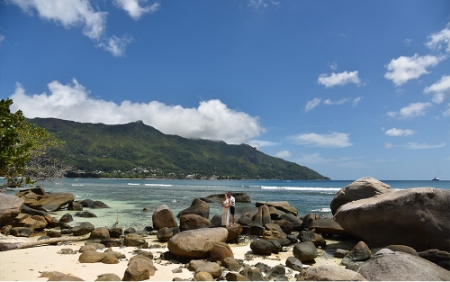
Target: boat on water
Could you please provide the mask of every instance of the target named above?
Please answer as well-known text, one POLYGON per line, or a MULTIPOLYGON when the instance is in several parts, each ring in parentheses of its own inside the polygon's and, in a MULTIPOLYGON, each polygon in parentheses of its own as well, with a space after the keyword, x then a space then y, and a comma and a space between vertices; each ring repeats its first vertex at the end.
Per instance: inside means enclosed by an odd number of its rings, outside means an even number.
POLYGON ((437 177, 436 177, 431 180, 433 181, 437 181, 441 180, 437 177))

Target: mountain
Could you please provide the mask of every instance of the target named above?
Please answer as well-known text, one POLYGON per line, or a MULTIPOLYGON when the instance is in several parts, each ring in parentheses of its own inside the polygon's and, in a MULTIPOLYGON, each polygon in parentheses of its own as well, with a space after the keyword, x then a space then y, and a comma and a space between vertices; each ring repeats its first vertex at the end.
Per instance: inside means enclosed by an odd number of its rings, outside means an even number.
POLYGON ((199 139, 188 139, 175 135, 166 135, 141 121, 118 125, 113 125, 82 123, 51 118, 36 118, 27 120, 45 129, 66 143, 63 146, 50 152, 53 156, 73 166, 73 171, 67 175, 77 177, 84 176, 109 177, 140 177, 201 178, 214 176, 219 178, 242 179, 328 179, 315 171, 303 166, 277 158, 269 156, 246 144, 236 145, 229 145, 224 142, 199 139))

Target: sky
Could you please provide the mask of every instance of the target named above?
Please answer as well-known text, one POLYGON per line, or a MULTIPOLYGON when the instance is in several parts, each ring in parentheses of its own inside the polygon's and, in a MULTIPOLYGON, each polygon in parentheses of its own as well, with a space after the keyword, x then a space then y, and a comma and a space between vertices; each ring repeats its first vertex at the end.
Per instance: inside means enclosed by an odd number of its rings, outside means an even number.
POLYGON ((81 122, 113 124, 122 124, 140 120, 164 133, 186 137, 225 141, 230 144, 250 144, 266 154, 306 166, 334 180, 352 180, 367 176, 382 180, 430 180, 435 177, 450 181, 450 0, 423 1, 346 1, 244 0, 216 1, 119 0, 0 0, 0 99, 13 98, 12 111, 22 110, 26 118, 51 117, 81 122))

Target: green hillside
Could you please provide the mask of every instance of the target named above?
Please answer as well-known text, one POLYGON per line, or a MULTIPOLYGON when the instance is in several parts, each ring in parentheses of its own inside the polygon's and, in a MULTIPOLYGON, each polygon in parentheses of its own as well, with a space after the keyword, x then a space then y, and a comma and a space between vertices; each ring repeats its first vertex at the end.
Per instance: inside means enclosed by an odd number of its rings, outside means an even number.
POLYGON ((28 120, 45 129, 65 142, 64 146, 52 152, 54 156, 73 166, 73 170, 68 176, 78 177, 83 176, 112 177, 157 177, 184 178, 188 177, 199 178, 207 178, 211 177, 237 179, 329 179, 314 171, 298 164, 269 156, 248 145, 229 145, 224 142, 204 140, 187 139, 176 135, 166 135, 140 121, 121 125, 113 125, 82 123, 50 118, 37 118, 28 120))

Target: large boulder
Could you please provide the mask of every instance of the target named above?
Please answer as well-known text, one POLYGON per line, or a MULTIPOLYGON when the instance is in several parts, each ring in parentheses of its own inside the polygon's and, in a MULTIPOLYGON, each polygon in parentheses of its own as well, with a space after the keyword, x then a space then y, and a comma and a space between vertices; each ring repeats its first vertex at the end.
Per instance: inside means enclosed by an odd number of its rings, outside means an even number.
POLYGON ((120 277, 113 273, 108 273, 104 274, 101 274, 96 277, 98 278, 93 281, 120 281, 121 279, 120 277))
POLYGON ((307 230, 304 230, 299 232, 298 239, 302 242, 310 241, 311 242, 317 247, 321 246, 324 247, 326 246, 326 242, 322 235, 318 234, 315 232, 307 230))
POLYGON ((74 197, 72 193, 53 193, 51 194, 46 194, 43 196, 37 201, 29 204, 30 207, 34 209, 43 210, 48 212, 51 211, 56 211, 61 209, 67 206, 69 203, 74 201, 74 197))
POLYGON ((301 242, 294 245, 293 249, 293 253, 296 258, 303 262, 313 261, 318 255, 317 249, 313 242, 308 241, 304 241, 306 242, 301 242))
POLYGON ((106 240, 110 239, 110 235, 109 230, 105 227, 100 227, 96 228, 92 231, 89 239, 93 240, 97 239, 102 240, 106 240))
POLYGON ((214 277, 209 273, 204 271, 199 272, 195 273, 194 278, 195 281, 214 281, 214 277))
POLYGON ((79 260, 80 263, 95 263, 100 262, 105 258, 106 254, 95 251, 88 250, 81 253, 78 260, 79 260))
POLYGON ((221 263, 224 267, 231 271, 238 271, 241 269, 241 265, 239 261, 235 259, 233 258, 235 257, 225 257, 221 263))
POLYGON ((195 198, 192 203, 190 207, 183 210, 178 213, 177 218, 181 218, 182 215, 187 214, 196 214, 206 218, 209 219, 210 206, 199 198, 195 198))
POLYGON ((70 274, 66 274, 56 271, 45 271, 41 273, 40 278, 48 278, 47 282, 48 281, 86 281, 78 277, 74 276, 70 274))
POLYGON ((93 224, 89 222, 81 222, 79 226, 75 226, 71 228, 71 232, 72 232, 74 236, 79 236, 87 234, 93 231, 95 228, 93 224))
POLYGON ((297 278, 297 281, 366 281, 366 279, 360 274, 354 271, 347 269, 334 265, 321 265, 319 266, 311 266, 307 268, 304 272, 301 272, 297 278))
POLYGON ((86 218, 95 218, 98 216, 93 213, 89 211, 80 211, 82 212, 78 212, 74 215, 76 216, 86 218))
MULTIPOLYGON (((449 270, 450 270, 450 254, 449 252, 443 251, 436 249, 431 249, 429 250, 423 251, 417 254, 419 255, 419 256, 432 262, 436 264, 449 270)), ((390 247, 389 245, 388 248, 390 247)))
POLYGON ((171 253, 177 256, 194 259, 199 259, 208 258, 211 250, 216 242, 225 242, 227 238, 228 234, 228 230, 225 228, 220 227, 216 228, 206 228, 184 231, 179 233, 175 235, 169 240, 168 244, 168 248, 171 253))
POLYGON ((241 225, 239 223, 235 223, 235 224, 231 226, 232 225, 230 225, 225 228, 228 230, 228 236, 226 241, 229 242, 233 241, 238 238, 239 235, 241 235, 243 229, 241 225))
POLYGON ((43 195, 38 195, 33 192, 30 190, 23 190, 16 194, 17 197, 19 197, 24 200, 24 204, 27 205, 31 204, 39 200, 42 196, 43 195))
POLYGON ((308 223, 305 227, 311 230, 313 230, 313 229, 318 233, 332 235, 350 236, 351 234, 343 229, 333 218, 325 218, 323 219, 313 220, 308 223))
POLYGON ((296 216, 298 215, 298 212, 296 208, 290 205, 288 201, 282 201, 274 202, 276 201, 266 202, 261 201, 256 203, 256 207, 262 206, 263 205, 272 206, 276 208, 278 210, 280 210, 287 213, 290 213, 296 216))
POLYGON ((399 244, 409 246, 419 251, 436 248, 441 250, 450 251, 450 218, 450 190, 431 188, 412 188, 403 190, 398 190, 345 204, 339 208, 334 218, 345 230, 370 244, 383 246, 399 244))
POLYGON ((363 263, 369 259, 372 255, 372 253, 370 249, 365 242, 361 241, 360 240, 353 248, 353 249, 344 256, 341 262, 341 264, 346 266, 347 269, 350 269, 356 271, 360 268, 363 263))
POLYGON ((297 231, 301 231, 303 229, 302 224, 303 226, 303 221, 295 215, 294 214, 282 212, 280 210, 279 215, 279 220, 285 220, 291 222, 293 226, 293 230, 297 231))
POLYGON ((128 247, 148 247, 148 244, 143 236, 139 235, 135 233, 129 233, 131 234, 126 234, 124 237, 124 245, 128 247))
POLYGON ((321 216, 319 214, 315 213, 311 213, 306 215, 302 218, 302 229, 306 228, 309 229, 310 229, 309 226, 314 220, 320 220, 321 218, 321 216))
POLYGON ((234 256, 230 246, 228 244, 221 242, 216 242, 210 252, 210 259, 212 262, 216 262, 218 261, 222 262, 225 258, 230 257, 234 258, 234 256))
POLYGON ((161 228, 157 231, 157 237, 159 241, 164 242, 168 242, 173 236, 174 235, 173 228, 165 227, 161 228))
POLYGON ((303 269, 303 265, 301 261, 295 257, 293 256, 291 256, 287 258, 285 263, 287 267, 288 267, 294 270, 301 272, 303 269))
POLYGON ((258 209, 258 207, 252 206, 236 206, 235 211, 235 215, 236 219, 239 219, 241 216, 246 215, 252 218, 257 213, 258 209))
POLYGON ((368 280, 373 281, 377 280, 380 281, 446 281, 450 280, 450 271, 438 266, 431 262, 420 257, 401 252, 397 252, 387 249, 382 249, 376 253, 366 262, 361 266, 358 272, 368 280))
POLYGON ((43 216, 38 215, 34 215, 32 216, 26 216, 20 219, 18 223, 19 226, 28 227, 34 230, 36 229, 40 229, 40 230, 44 229, 47 225, 47 222, 43 216))
POLYGON ((67 213, 62 216, 61 217, 59 220, 59 222, 61 222, 65 223, 72 222, 73 220, 73 216, 69 213, 67 213))
POLYGON ((277 224, 285 234, 290 234, 294 229, 294 224, 292 222, 285 220, 272 220, 273 224, 277 224))
POLYGON ((208 228, 212 226, 212 224, 210 220, 197 214, 185 214, 181 216, 180 221, 180 231, 190 230, 202 228, 208 228))
POLYGON ((270 217, 269 207, 266 205, 261 205, 258 207, 258 211, 256 214, 253 219, 253 224, 255 224, 259 226, 264 226, 267 224, 272 223, 271 216, 270 217))
POLYGON ((163 204, 158 206, 152 216, 153 227, 156 231, 164 227, 168 227, 169 228, 174 227, 178 227, 178 224, 172 212, 167 205, 163 204))
POLYGON ((90 199, 86 199, 79 202, 83 207, 91 208, 92 209, 109 208, 109 206, 104 203, 105 202, 99 201, 95 201, 90 199))
POLYGON ((28 227, 14 227, 10 229, 10 235, 12 235, 16 237, 28 237, 32 235, 34 230, 28 227))
POLYGON ((46 216, 48 214, 47 212, 34 209, 31 208, 25 204, 22 207, 21 211, 22 213, 26 213, 32 215, 37 215, 46 216))
MULTIPOLYGON (((217 278, 221 276, 222 274, 222 270, 220 266, 220 265, 215 262, 207 262, 201 265, 195 270, 196 274, 198 273, 205 272, 210 274, 213 278, 217 278)), ((212 280, 207 280, 210 281, 212 280)))
POLYGON ((39 186, 35 188, 30 188, 22 190, 15 194, 18 197, 24 200, 24 204, 27 205, 29 205, 37 201, 43 197, 46 193, 44 189, 39 186))
POLYGON ((252 268, 249 266, 245 265, 244 268, 238 273, 240 274, 252 281, 266 281, 265 277, 263 277, 263 276, 260 269, 258 267, 254 267, 252 268))
POLYGON ((250 247, 253 252, 253 253, 258 254, 265 255, 269 255, 273 252, 274 246, 269 240, 260 239, 256 239, 251 242, 250 247))
POLYGON ((339 207, 345 204, 353 201, 373 197, 371 196, 379 195, 387 193, 394 191, 390 186, 371 177, 364 177, 356 180, 347 186, 339 190, 334 197, 330 204, 331 211, 333 215, 334 215, 339 207))
POLYGON ((225 279, 228 281, 252 281, 247 277, 239 273, 230 271, 225 275, 225 279))
POLYGON ((155 274, 156 269, 153 265, 152 260, 147 257, 140 255, 138 255, 131 258, 128 264, 128 266, 124 273, 122 281, 140 281, 147 280, 155 274))
POLYGON ((269 223, 265 225, 265 229, 263 232, 263 238, 267 240, 274 239, 284 238, 287 236, 283 231, 279 225, 273 223, 269 223))
POLYGON ((120 236, 121 236, 123 232, 123 228, 121 227, 113 227, 109 229, 110 237, 113 238, 120 238, 120 236))
POLYGON ((49 214, 45 214, 47 215, 44 215, 44 217, 47 222, 47 228, 54 228, 59 226, 59 222, 58 219, 57 219, 53 217, 49 214))
POLYGON ((22 207, 24 203, 24 200, 16 196, 4 194, 5 193, 0 193, 0 225, 4 225, 7 223, 12 222, 17 215, 21 212, 22 207))

